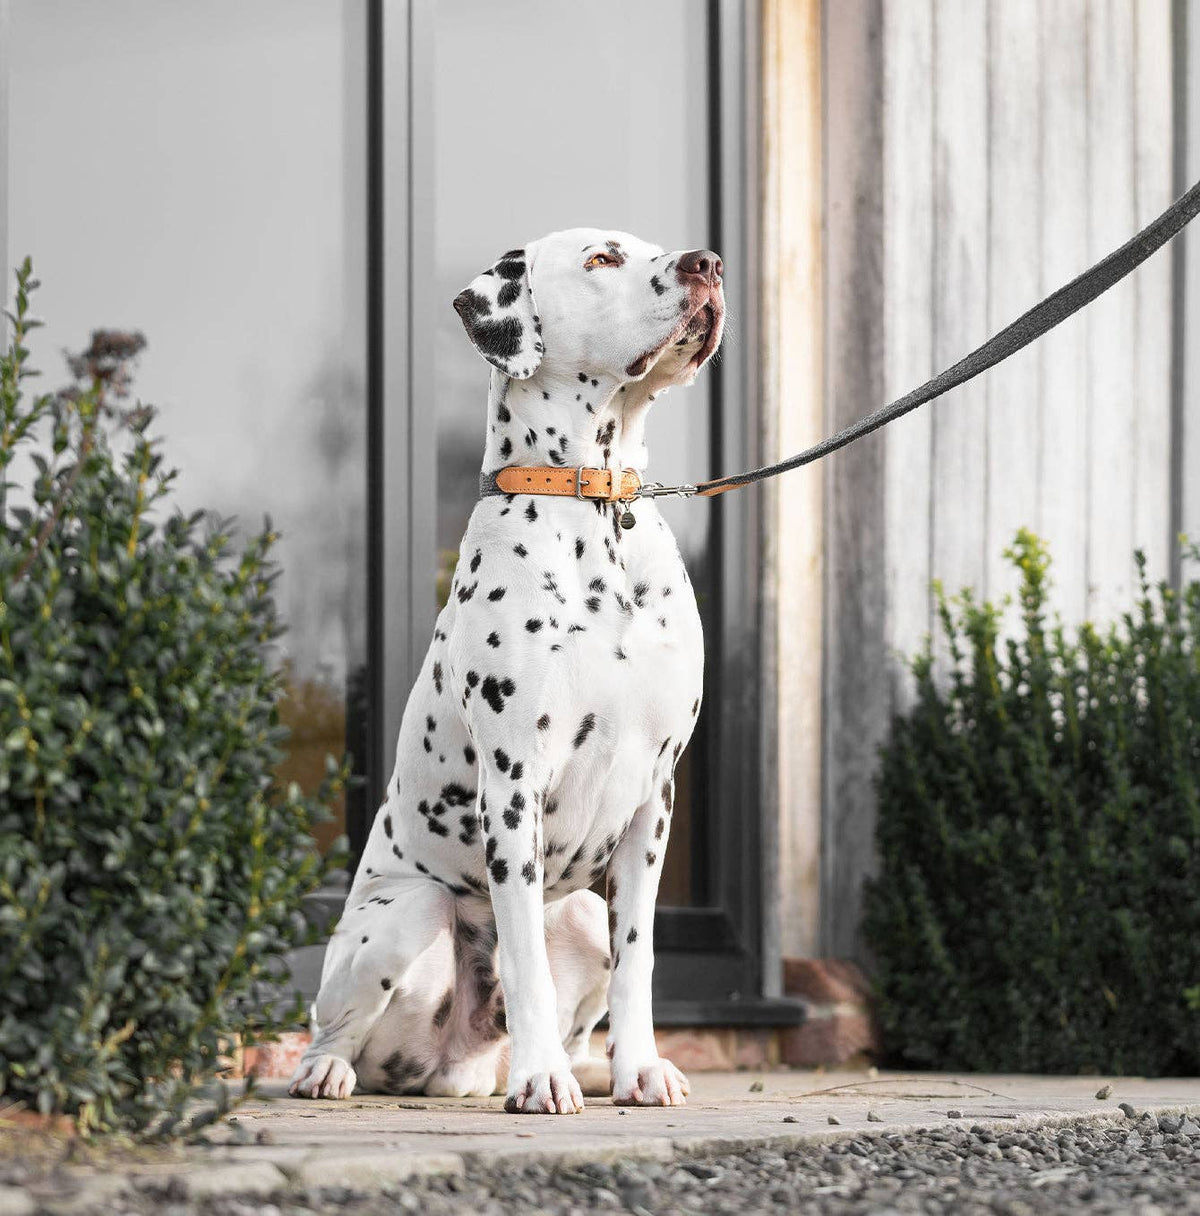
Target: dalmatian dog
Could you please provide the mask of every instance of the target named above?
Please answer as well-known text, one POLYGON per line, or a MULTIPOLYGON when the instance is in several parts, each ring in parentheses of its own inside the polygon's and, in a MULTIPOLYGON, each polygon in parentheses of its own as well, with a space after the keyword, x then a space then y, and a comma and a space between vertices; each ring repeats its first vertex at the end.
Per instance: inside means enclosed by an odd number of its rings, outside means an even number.
MULTIPOLYGON (((290 1082, 293 1095, 346 1099, 354 1090, 463 1096, 506 1092, 507 1111, 569 1113, 582 1110, 584 1090, 628 1104, 680 1105, 689 1091, 684 1074, 657 1053, 650 1010, 654 905, 671 822, 674 766, 693 731, 702 692, 703 642, 696 602, 676 542, 651 498, 632 503, 633 528, 621 502, 495 492, 482 496, 468 523, 449 597, 403 716, 394 770, 325 959, 310 1045, 290 1082), (590 1031, 609 1010, 608 1062, 589 1058, 590 1031), (588 888, 605 877, 607 902, 588 888)), ((471 341, 491 366, 483 479, 508 465, 646 469, 646 412, 662 389, 689 384, 719 345, 724 321, 721 260, 709 250, 669 252, 622 232, 574 228, 510 250, 453 301, 471 341)))

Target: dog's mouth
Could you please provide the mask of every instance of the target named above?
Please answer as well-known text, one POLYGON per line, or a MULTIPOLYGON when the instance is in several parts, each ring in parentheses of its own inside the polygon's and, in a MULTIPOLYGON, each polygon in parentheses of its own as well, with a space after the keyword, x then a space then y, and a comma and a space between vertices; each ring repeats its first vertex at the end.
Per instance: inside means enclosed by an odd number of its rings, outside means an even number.
POLYGON ((708 337, 716 321, 715 313, 710 302, 706 302, 702 307, 692 314, 686 325, 680 341, 684 343, 702 339, 708 337))
POLYGON ((669 347, 677 348, 697 344, 699 348, 696 353, 688 362, 687 367, 697 369, 711 356, 720 340, 724 307, 719 291, 696 308, 663 344, 645 352, 632 362, 625 370, 632 378, 644 375, 650 365, 669 347))
POLYGON ((698 368, 712 355, 720 339, 723 314, 723 306, 719 294, 704 302, 687 320, 675 341, 676 346, 688 345, 696 342, 700 343, 700 348, 689 362, 690 366, 698 368))

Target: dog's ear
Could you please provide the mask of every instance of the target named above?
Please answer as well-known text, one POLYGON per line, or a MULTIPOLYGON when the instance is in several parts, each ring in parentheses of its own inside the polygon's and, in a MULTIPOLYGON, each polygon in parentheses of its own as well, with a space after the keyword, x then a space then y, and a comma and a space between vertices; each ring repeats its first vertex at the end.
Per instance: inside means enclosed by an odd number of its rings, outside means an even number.
POLYGON ((541 362, 543 353, 541 330, 530 285, 529 262, 524 249, 515 249, 506 253, 492 266, 476 277, 453 301, 469 337, 481 355, 490 363, 510 378, 525 379, 534 374, 541 362))

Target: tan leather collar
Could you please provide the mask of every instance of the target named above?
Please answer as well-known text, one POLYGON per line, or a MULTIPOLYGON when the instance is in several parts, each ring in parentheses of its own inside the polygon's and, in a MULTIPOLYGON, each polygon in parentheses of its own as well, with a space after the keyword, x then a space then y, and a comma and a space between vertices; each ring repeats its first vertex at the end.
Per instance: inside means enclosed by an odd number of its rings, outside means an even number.
POLYGON ((643 484, 640 476, 634 469, 624 468, 615 482, 612 470, 586 467, 568 468, 553 466, 507 466, 490 475, 480 474, 480 494, 528 494, 575 497, 583 499, 597 499, 609 502, 632 500, 643 484))

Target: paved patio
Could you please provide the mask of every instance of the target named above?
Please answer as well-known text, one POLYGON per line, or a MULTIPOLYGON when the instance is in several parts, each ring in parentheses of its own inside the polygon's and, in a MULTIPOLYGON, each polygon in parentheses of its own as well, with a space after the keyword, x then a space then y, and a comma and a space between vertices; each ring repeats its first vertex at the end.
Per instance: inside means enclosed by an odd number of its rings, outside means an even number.
MULTIPOLYGON (((1200 1079, 1160 1080, 925 1074, 785 1072, 695 1074, 690 1104, 684 1108, 619 1108, 595 1098, 582 1115, 562 1117, 505 1115, 500 1099, 468 1100, 357 1096, 344 1103, 287 1099, 284 1081, 263 1082, 262 1097, 242 1106, 229 1127, 218 1129, 216 1146, 196 1146, 163 1159, 105 1169, 61 1171, 44 1199, 94 1204, 125 1187, 175 1181, 173 1192, 197 1196, 225 1192, 268 1193, 289 1187, 346 1186, 364 1190, 423 1174, 454 1173, 500 1161, 537 1160, 546 1165, 571 1165, 624 1158, 664 1160, 766 1146, 775 1147, 866 1131, 896 1131, 943 1126, 958 1120, 1009 1129, 1100 1114, 1123 1119, 1122 1102, 1137 1111, 1200 1113, 1200 1079), (1105 1100, 1095 1096, 1108 1083, 1112 1092, 1105 1100)), ((23 1191, 0 1189, 0 1213, 33 1211, 32 1203, 23 1191)))

